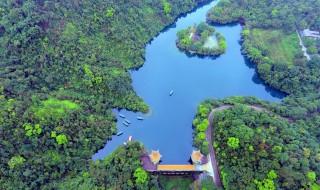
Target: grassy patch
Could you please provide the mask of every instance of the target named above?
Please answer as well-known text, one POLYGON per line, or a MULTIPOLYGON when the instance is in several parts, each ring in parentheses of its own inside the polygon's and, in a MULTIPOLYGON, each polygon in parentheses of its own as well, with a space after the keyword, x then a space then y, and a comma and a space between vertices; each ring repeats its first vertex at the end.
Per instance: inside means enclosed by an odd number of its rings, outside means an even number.
POLYGON ((189 188, 192 183, 192 178, 190 177, 176 177, 160 176, 160 184, 162 188, 162 189, 167 190, 184 190, 189 189, 189 188))
POLYGON ((251 32, 251 39, 257 48, 261 50, 264 54, 272 60, 276 62, 280 62, 285 63, 289 65, 293 65, 295 59, 295 55, 301 51, 301 48, 299 44, 299 40, 297 34, 295 33, 289 34, 289 35, 280 30, 271 30, 253 29, 251 32))
POLYGON ((34 113, 36 117, 42 120, 46 118, 51 117, 55 118, 57 120, 61 118, 66 114, 71 112, 71 111, 79 108, 79 107, 76 103, 66 100, 59 100, 52 98, 47 99, 49 100, 41 101, 41 106, 39 107, 34 107, 34 113))

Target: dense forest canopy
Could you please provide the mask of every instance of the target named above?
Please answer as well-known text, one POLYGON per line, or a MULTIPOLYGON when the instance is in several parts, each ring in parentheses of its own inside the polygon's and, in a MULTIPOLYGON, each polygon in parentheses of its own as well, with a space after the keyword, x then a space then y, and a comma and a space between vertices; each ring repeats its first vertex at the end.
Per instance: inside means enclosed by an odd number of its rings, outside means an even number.
POLYGON ((221 0, 218 6, 208 12, 208 19, 211 21, 221 23, 228 23, 238 21, 244 21, 248 25, 252 27, 266 28, 267 29, 271 28, 275 28, 287 30, 291 31, 297 29, 295 28, 304 29, 310 27, 316 30, 320 30, 320 0, 298 0, 300 1, 292 0, 221 0))
POLYGON ((192 54, 207 55, 212 55, 216 56, 225 53, 227 45, 225 41, 225 39, 221 33, 217 32, 216 32, 214 27, 209 25, 204 22, 200 22, 198 25, 191 26, 186 29, 178 30, 177 35, 178 39, 176 40, 176 44, 178 48, 192 54))
MULTIPOLYGON (((115 118, 110 108, 125 108, 135 111, 148 112, 148 107, 132 89, 131 80, 128 69, 140 67, 144 63, 145 45, 180 14, 191 10, 205 0, 140 0, 132 1, 96 0, 92 1, 80 0, 65 1, 55 0, 9 0, 0 2, 0 108, 0 135, 2 139, 0 143, 0 186, 5 189, 47 189, 65 178, 62 189, 83 182, 103 187, 113 187, 117 189, 123 187, 139 189, 139 184, 134 182, 133 172, 140 166, 137 161, 138 153, 133 156, 134 164, 115 157, 116 161, 100 163, 91 163, 95 165, 108 166, 112 175, 103 179, 99 179, 89 172, 91 156, 107 142, 116 131, 115 118), (117 178, 127 171, 123 180, 117 178), (74 179, 68 186, 68 179, 74 179), (117 171, 120 166, 123 170, 117 171)), ((143 184, 140 189, 145 189, 148 185, 143 184)), ((135 174, 139 176, 142 172, 138 170, 135 174)))
MULTIPOLYGON (((293 1, 289 0, 269 1, 265 0, 259 1, 223 0, 208 12, 207 17, 208 22, 227 23, 239 21, 243 23, 242 38, 242 53, 249 59, 255 63, 261 78, 265 80, 267 84, 288 94, 281 104, 277 104, 263 101, 248 97, 237 97, 224 99, 220 101, 214 100, 209 100, 200 105, 197 112, 197 119, 194 123, 197 129, 200 121, 207 119, 207 111, 220 105, 241 103, 248 105, 258 105, 269 111, 268 114, 246 109, 245 106, 238 106, 230 110, 217 113, 214 122, 214 128, 213 137, 216 141, 213 145, 217 150, 224 187, 230 189, 240 189, 246 187, 253 189, 297 189, 301 188, 314 190, 320 188, 320 166, 319 153, 320 135, 319 131, 320 121, 320 58, 316 54, 317 40, 311 39, 302 39, 313 52, 310 61, 303 55, 299 42, 298 31, 307 28, 320 31, 320 1, 293 1), (273 146, 278 146, 282 154, 275 155, 277 151, 273 146), (269 114, 278 114, 284 118, 275 117, 269 114), (235 125, 237 133, 234 133, 235 125), (239 136, 242 130, 244 134, 239 136)), ((195 138, 195 145, 203 149, 207 149, 202 142, 195 138)), ((195 136, 200 131, 195 129, 195 136)))

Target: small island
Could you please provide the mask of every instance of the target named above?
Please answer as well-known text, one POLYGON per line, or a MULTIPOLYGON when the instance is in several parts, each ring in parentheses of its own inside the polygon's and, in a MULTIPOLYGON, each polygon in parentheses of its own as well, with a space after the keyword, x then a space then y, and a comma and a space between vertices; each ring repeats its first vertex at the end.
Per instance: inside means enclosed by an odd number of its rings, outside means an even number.
POLYGON ((202 22, 197 25, 195 25, 186 29, 178 30, 177 35, 178 39, 176 40, 176 44, 179 49, 186 51, 192 54, 207 55, 212 55, 217 56, 222 54, 226 52, 226 44, 225 39, 221 33, 215 31, 215 27, 211 26, 204 22, 202 22))

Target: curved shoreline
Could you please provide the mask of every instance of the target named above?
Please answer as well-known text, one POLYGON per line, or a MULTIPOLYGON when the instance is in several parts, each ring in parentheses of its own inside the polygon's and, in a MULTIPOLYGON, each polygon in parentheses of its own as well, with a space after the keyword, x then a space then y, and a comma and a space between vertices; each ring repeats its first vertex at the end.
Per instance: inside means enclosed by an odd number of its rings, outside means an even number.
MULTIPOLYGON (((235 106, 233 105, 224 105, 219 107, 218 107, 211 110, 208 117, 209 123, 209 125, 205 133, 206 133, 206 139, 209 143, 208 148, 209 146, 210 154, 209 152, 213 170, 214 172, 214 176, 213 180, 215 183, 217 187, 222 187, 222 183, 219 170, 219 165, 216 156, 215 150, 213 147, 213 142, 212 133, 214 125, 213 126, 214 113, 217 111, 222 111, 235 106)), ((252 109, 256 111, 264 111, 268 113, 270 112, 266 109, 262 107, 254 105, 246 105, 245 103, 245 106, 252 109)), ((280 118, 290 121, 292 120, 289 118, 281 117, 280 115, 280 118)))

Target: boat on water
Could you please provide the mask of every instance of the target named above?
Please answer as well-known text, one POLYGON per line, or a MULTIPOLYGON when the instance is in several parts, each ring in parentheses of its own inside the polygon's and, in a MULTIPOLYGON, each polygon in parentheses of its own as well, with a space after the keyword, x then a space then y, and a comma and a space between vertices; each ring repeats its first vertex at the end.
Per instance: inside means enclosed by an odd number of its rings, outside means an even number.
POLYGON ((169 96, 172 96, 174 92, 172 89, 169 94, 169 96))
POLYGON ((125 115, 121 114, 118 115, 122 118, 125 118, 125 115))
POLYGON ((137 117, 138 120, 144 120, 144 118, 142 117, 137 117))
POLYGON ((128 139, 128 142, 131 142, 132 140, 132 136, 130 135, 128 139))
POLYGON ((119 132, 115 135, 119 136, 123 134, 123 132, 121 131, 119 132))
POLYGON ((124 121, 129 124, 131 124, 131 122, 129 120, 125 119, 124 121))
POLYGON ((130 124, 124 121, 123 124, 128 127, 129 125, 130 124))

